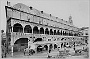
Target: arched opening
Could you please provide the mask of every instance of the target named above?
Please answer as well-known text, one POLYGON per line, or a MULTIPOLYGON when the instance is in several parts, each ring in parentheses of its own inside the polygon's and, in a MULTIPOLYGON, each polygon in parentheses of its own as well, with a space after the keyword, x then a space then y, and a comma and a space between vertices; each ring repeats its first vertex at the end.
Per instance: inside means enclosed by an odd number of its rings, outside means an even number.
POLYGON ((40 34, 44 34, 44 30, 42 26, 40 29, 40 34))
POLYGON ((39 31, 37 26, 36 25, 33 29, 33 33, 35 34, 39 34, 39 31))
POLYGON ((50 35, 53 35, 53 32, 51 28, 50 31, 50 35))
POLYGON ((62 29, 60 34, 62 35, 62 29))
POLYGON ((42 41, 42 38, 38 38, 33 41, 35 42, 42 41))
POLYGON ((22 51, 26 48, 28 47, 28 38, 21 38, 17 40, 16 40, 14 44, 14 51, 22 51))
POLYGON ((69 36, 71 36, 71 33, 69 31, 69 36))
POLYGON ((67 35, 66 30, 64 34, 67 35))
POLYGON ((69 36, 68 32, 66 32, 66 35, 69 36))
POLYGON ((23 32, 23 28, 21 24, 17 23, 15 24, 14 24, 13 28, 13 32, 23 32))
POLYGON ((47 27, 45 30, 45 34, 48 34, 49 36, 49 31, 47 27))
POLYGON ((57 47, 56 43, 55 45, 54 43, 54 49, 58 48, 57 47))
POLYGON ((54 35, 56 35, 56 30, 54 30, 54 35))
POLYGON ((26 25, 24 29, 24 33, 32 33, 32 29, 30 25, 26 25))
POLYGON ((60 35, 59 29, 57 32, 57 35, 60 35))

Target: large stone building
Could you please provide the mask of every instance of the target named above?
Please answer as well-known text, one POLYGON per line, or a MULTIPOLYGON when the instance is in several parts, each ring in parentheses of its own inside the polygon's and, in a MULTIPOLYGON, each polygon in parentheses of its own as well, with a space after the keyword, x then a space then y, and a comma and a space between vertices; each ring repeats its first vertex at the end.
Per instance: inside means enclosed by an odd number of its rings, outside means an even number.
POLYGON ((89 27, 83 27, 81 28, 80 28, 79 32, 82 32, 82 36, 86 39, 84 39, 86 44, 88 44, 89 34, 89 27))
POLYGON ((61 47, 62 48, 66 46, 64 45, 70 45, 68 46, 73 47, 73 44, 81 45, 81 43, 83 44, 82 38, 83 40, 82 33, 83 32, 79 32, 79 28, 78 28, 73 25, 72 16, 70 16, 68 21, 66 21, 57 17, 53 16, 50 14, 48 14, 42 11, 40 11, 32 7, 27 6, 21 3, 18 3, 13 6, 5 6, 6 10, 7 24, 7 42, 8 46, 11 46, 13 51, 13 47, 17 47, 17 51, 19 48, 22 49, 26 47, 29 47, 31 44, 35 43, 36 47, 37 45, 36 49, 37 51, 37 47, 40 45, 46 48, 47 51, 50 46, 50 49, 54 49, 58 47, 57 46, 61 47))

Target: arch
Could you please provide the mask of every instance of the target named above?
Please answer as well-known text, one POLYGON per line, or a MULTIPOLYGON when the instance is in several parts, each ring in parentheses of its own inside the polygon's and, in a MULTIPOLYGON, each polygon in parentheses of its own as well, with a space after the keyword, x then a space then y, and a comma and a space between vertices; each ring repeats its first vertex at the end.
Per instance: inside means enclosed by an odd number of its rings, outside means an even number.
POLYGON ((57 32, 57 35, 60 35, 59 29, 57 32))
POLYGON ((66 31, 66 35, 69 36, 68 31, 66 31))
POLYGON ((26 25, 24 29, 24 33, 32 33, 32 29, 30 25, 26 25))
POLYGON ((71 33, 69 31, 69 36, 71 36, 71 33))
POLYGON ((64 34, 67 35, 66 30, 64 34))
POLYGON ((56 35, 56 30, 54 30, 54 35, 56 35))
POLYGON ((45 34, 48 34, 49 36, 49 31, 47 27, 45 30, 45 34))
POLYGON ((60 34, 62 35, 62 29, 60 34))
POLYGON ((17 23, 15 24, 14 24, 13 28, 13 32, 23 32, 23 26, 21 24, 17 23))
POLYGON ((28 47, 28 38, 19 38, 19 39, 15 41, 14 46, 14 51, 18 51, 18 50, 22 51, 26 48, 28 47))
POLYGON ((44 30, 42 26, 40 29, 40 34, 44 34, 44 30))
POLYGON ((35 42, 42 41, 42 38, 38 38, 33 41, 35 42))
POLYGON ((18 38, 20 39, 16 40, 14 44, 24 44, 22 43, 28 44, 28 38, 18 38))
POLYGON ((33 29, 33 33, 35 34, 39 34, 39 31, 37 26, 36 25, 33 29))
POLYGON ((63 35, 65 35, 64 31, 63 30, 63 35))
POLYGON ((53 32, 51 28, 50 31, 50 35, 53 35, 53 32))

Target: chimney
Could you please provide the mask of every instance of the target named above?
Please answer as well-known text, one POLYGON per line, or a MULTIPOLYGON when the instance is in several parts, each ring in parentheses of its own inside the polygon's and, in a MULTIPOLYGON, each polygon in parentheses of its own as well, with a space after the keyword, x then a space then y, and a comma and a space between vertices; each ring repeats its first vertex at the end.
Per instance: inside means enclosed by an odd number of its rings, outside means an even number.
POLYGON ((10 6, 10 2, 7 1, 7 6, 10 6))
POLYGON ((51 13, 50 16, 51 18, 51 13))

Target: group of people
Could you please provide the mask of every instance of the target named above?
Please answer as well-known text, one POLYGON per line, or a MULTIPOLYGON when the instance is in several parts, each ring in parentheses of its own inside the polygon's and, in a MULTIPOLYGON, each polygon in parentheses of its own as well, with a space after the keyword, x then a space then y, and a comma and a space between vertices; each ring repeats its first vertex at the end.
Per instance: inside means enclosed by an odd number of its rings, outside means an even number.
POLYGON ((24 49, 24 56, 26 52, 30 55, 34 55, 32 54, 35 53, 35 45, 31 44, 33 45, 28 46, 30 47, 24 49))

